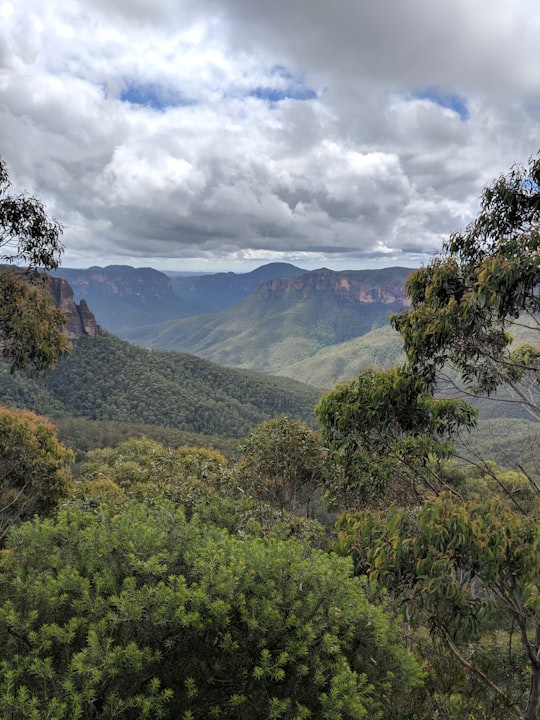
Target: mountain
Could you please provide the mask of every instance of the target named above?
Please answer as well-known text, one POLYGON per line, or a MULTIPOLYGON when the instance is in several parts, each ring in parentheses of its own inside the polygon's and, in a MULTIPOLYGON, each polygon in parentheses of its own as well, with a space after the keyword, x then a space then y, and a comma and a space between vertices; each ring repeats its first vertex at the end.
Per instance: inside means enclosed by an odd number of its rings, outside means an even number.
POLYGON ((134 346, 104 332, 96 338, 79 340, 70 356, 60 359, 55 370, 40 378, 29 377, 23 374, 10 375, 7 366, 1 366, 0 404, 24 407, 48 416, 72 416, 91 420, 138 423, 168 427, 190 432, 232 438, 242 438, 256 425, 284 413, 315 425, 314 407, 322 393, 318 389, 289 379, 265 376, 252 372, 222 367, 191 355, 169 352, 155 352, 134 346))
POLYGON ((203 275, 193 277, 185 276, 181 277, 171 276, 173 290, 178 296, 187 300, 196 301, 205 306, 208 312, 224 310, 245 298, 255 291, 260 284, 268 280, 292 278, 305 273, 307 271, 291 264, 278 262, 266 264, 248 273, 239 274, 232 272, 203 275))
POLYGON ((274 278, 285 278, 300 274, 306 271, 286 263, 271 263, 246 274, 218 273, 210 275, 168 275, 152 268, 137 268, 121 265, 114 265, 103 267, 96 266, 86 269, 60 268, 52 276, 64 278, 73 289, 75 298, 79 303, 84 300, 94 313, 100 326, 122 337, 133 328, 145 324, 154 324, 224 309, 249 295, 263 281, 274 278))
POLYGON ((149 347, 189 352, 221 364, 253 369, 274 374, 291 375, 299 363, 315 356, 324 348, 349 341, 388 323, 388 316, 409 303, 404 293, 404 283, 411 269, 395 267, 381 270, 333 271, 324 268, 287 279, 272 279, 261 284, 249 297, 221 312, 136 328, 125 334, 133 342, 149 347))
POLYGON ((117 334, 121 334, 131 327, 146 323, 162 322, 170 319, 188 316, 206 311, 206 306, 200 305, 196 299, 188 300, 179 297, 174 293, 170 279, 165 274, 151 268, 134 268, 130 266, 113 265, 105 267, 93 267, 86 269, 61 268, 52 274, 56 277, 60 277, 66 280, 73 289, 75 298, 80 302, 84 300, 94 313, 100 326, 117 334))

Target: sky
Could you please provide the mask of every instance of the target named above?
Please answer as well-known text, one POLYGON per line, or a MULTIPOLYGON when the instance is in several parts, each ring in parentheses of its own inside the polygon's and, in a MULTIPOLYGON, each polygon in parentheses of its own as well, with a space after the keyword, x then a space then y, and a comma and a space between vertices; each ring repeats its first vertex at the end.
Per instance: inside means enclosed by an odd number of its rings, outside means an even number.
POLYGON ((0 0, 0 154, 7 166, 13 190, 35 194, 64 228, 65 267, 120 264, 169 270, 246 272, 268 262, 285 261, 306 268, 356 269, 426 264, 451 232, 463 230, 477 213, 482 189, 516 163, 523 163, 540 151, 540 2, 534 0, 38 0, 0 0))

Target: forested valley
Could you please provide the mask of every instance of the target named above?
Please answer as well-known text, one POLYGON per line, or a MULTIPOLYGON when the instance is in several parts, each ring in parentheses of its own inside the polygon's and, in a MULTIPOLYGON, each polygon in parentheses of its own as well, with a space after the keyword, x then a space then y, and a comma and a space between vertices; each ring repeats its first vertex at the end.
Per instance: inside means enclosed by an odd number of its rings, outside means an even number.
POLYGON ((0 274, 0 547, 0 717, 15 720, 125 719, 350 720, 370 717, 385 720, 538 720, 540 714, 540 463, 538 436, 540 413, 540 343, 536 342, 540 325, 540 159, 532 159, 486 187, 478 217, 463 232, 452 234, 430 264, 412 273, 405 284, 409 304, 389 320, 403 342, 399 365, 366 368, 356 377, 325 391, 293 380, 224 367, 188 354, 138 348, 106 332, 69 347, 62 330, 65 320, 51 301, 41 272, 59 267, 61 230, 35 198, 11 195, 6 167, 0 160, 0 260, 28 267, 27 273, 4 268, 0 274), (494 396, 512 410, 481 425, 494 396))

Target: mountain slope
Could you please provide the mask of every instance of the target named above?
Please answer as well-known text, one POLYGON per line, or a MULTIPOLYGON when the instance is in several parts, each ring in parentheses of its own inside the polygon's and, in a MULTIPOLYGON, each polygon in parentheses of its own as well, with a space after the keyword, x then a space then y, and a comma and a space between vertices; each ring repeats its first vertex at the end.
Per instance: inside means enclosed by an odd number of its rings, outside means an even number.
POLYGON ((97 420, 152 424, 203 434, 240 438, 257 424, 283 413, 315 424, 313 409, 321 394, 320 390, 285 378, 267 377, 251 372, 221 367, 191 355, 167 352, 154 352, 137 347, 108 334, 79 342, 70 356, 61 360, 56 370, 37 380, 20 375, 11 377, 6 371, 0 384, 0 403, 27 407, 46 415, 65 415, 97 420))
POLYGON ((306 271, 286 263, 272 263, 260 267, 250 273, 238 274, 232 272, 198 276, 169 276, 152 268, 134 268, 130 266, 113 265, 105 267, 96 266, 86 269, 62 268, 52 273, 71 284, 77 302, 84 300, 92 310, 100 326, 123 337, 131 328, 149 323, 154 324, 173 319, 183 318, 224 309, 251 294, 261 282, 275 278, 290 278, 306 271))
POLYGON ((128 339, 145 346, 186 351, 222 364, 255 369, 262 372, 288 374, 287 368, 315 355, 323 348, 356 338, 373 329, 387 324, 389 315, 408 303, 403 291, 405 279, 411 271, 406 268, 388 268, 383 270, 337 272, 325 269, 314 271, 289 279, 274 279, 260 285, 251 296, 223 312, 182 319, 155 326, 140 327, 127 333, 128 339))
POLYGON ((305 273, 306 271, 291 264, 275 262, 264 265, 250 272, 238 274, 233 272, 221 273, 191 277, 181 277, 171 276, 171 281, 174 292, 180 297, 206 307, 205 312, 221 311, 239 302, 255 291, 260 284, 268 280, 292 278, 305 273))
POLYGON ((330 389, 338 382, 355 378, 360 372, 369 367, 385 369, 401 363, 404 359, 401 336, 388 325, 372 330, 357 338, 341 343, 324 347, 310 357, 290 365, 278 374, 284 376, 301 380, 315 386, 330 389))

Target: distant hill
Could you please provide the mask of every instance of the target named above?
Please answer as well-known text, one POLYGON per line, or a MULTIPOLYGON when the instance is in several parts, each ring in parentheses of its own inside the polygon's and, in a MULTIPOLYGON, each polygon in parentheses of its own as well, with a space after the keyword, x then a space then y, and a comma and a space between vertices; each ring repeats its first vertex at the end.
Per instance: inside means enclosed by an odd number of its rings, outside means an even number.
POLYGON ((106 333, 98 337, 79 341, 71 355, 61 359, 56 370, 37 380, 22 374, 10 375, 6 367, 1 367, 0 404, 25 407, 48 416, 80 417, 92 420, 139 423, 175 428, 186 432, 240 439, 256 425, 284 413, 315 425, 314 407, 322 392, 316 388, 285 378, 268 377, 252 372, 222 367, 191 355, 169 352, 156 352, 137 347, 106 333))
POLYGON ((254 292, 260 284, 266 281, 276 279, 288 279, 305 273, 305 270, 288 263, 276 263, 267 264, 247 273, 222 272, 209 275, 203 275, 192 277, 186 276, 178 277, 171 274, 171 281, 174 292, 181 298, 198 303, 206 308, 208 312, 223 310, 237 303, 254 292))
POLYGON ((92 310, 100 326, 110 331, 120 335, 133 326, 189 316, 207 311, 207 307, 198 303, 196 299, 190 301, 179 297, 174 293, 170 279, 165 274, 151 268, 134 268, 130 266, 113 265, 105 267, 93 267, 86 269, 61 268, 52 274, 58 277, 65 278, 72 288, 77 302, 84 300, 92 310))
POLYGON ((311 356, 290 365, 283 369, 279 374, 287 377, 296 378, 315 386, 330 389, 338 382, 355 378, 364 370, 369 367, 382 369, 394 366, 404 362, 404 356, 401 337, 388 323, 383 327, 377 328, 366 333, 357 338, 341 343, 324 347, 311 356))
POLYGON ((152 268, 136 268, 125 265, 97 266, 86 269, 60 268, 52 275, 65 279, 73 289, 76 302, 85 301, 94 313, 100 326, 120 336, 125 336, 131 328, 146 324, 154 324, 173 319, 183 318, 224 309, 244 298, 254 291, 260 283, 269 279, 293 277, 306 271, 286 263, 271 263, 245 274, 227 273, 218 273, 210 275, 168 275, 152 268))
MULTIPOLYGON (((254 369, 263 372, 288 375, 309 358, 315 358, 322 349, 349 341, 388 324, 388 316, 408 304, 403 287, 411 269, 395 267, 381 270, 349 271, 336 272, 324 268, 287 279, 273 279, 263 283, 247 298, 222 312, 166 322, 158 326, 143 326, 126 333, 127 338, 143 346, 189 352, 221 364, 254 369)), ((306 377, 295 373, 297 379, 306 377)))

